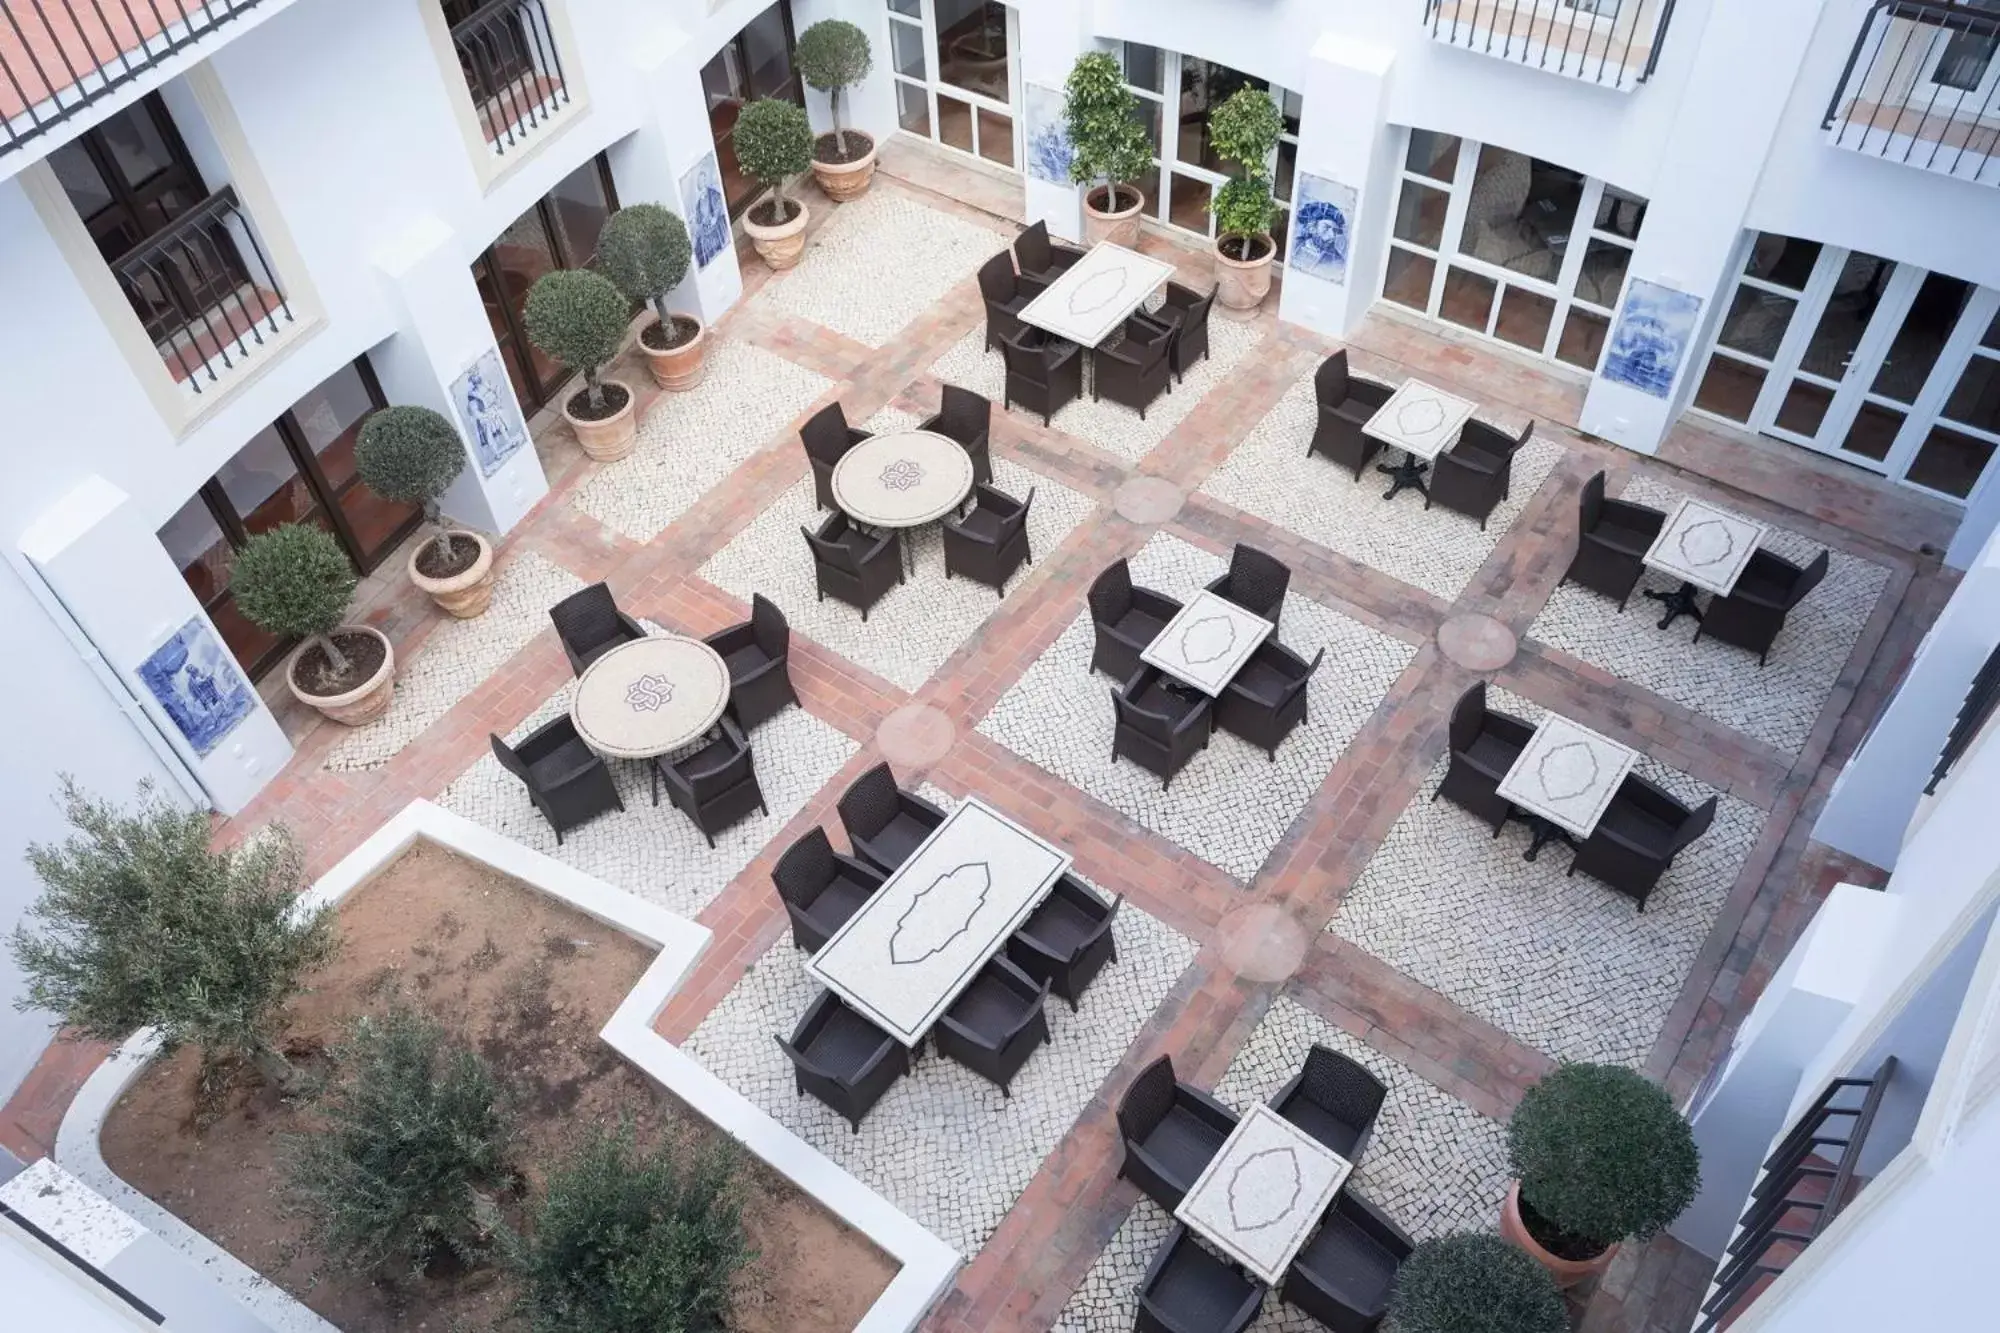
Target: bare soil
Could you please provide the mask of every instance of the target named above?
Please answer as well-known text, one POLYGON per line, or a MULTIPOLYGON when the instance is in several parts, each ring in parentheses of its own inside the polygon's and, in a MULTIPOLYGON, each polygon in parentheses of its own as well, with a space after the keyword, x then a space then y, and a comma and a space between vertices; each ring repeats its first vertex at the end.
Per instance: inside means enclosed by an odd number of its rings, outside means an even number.
POLYGON ((337 696, 358 688, 374 676, 386 660, 387 648, 376 636, 362 632, 337 630, 329 636, 347 660, 349 666, 343 671, 335 671, 324 649, 316 644, 308 646, 300 655, 296 675, 300 687, 309 694, 322 697, 337 696))
POLYGON ((817 136, 814 146, 814 160, 824 165, 843 165, 861 160, 874 150, 874 141, 869 135, 849 128, 846 132, 847 151, 843 153, 840 148, 838 135, 830 131, 817 136))
POLYGON ((623 411, 630 398, 629 392, 624 386, 614 383, 604 383, 600 385, 603 403, 601 407, 592 405, 588 385, 569 396, 566 406, 568 411, 576 419, 593 422, 610 419, 623 411))
POLYGON ((803 205, 795 200, 784 200, 782 212, 776 199, 766 199, 752 205, 746 216, 760 226, 775 227, 791 221, 796 218, 803 205))
POLYGON ((702 325, 696 320, 676 313, 672 317, 670 327, 664 327, 657 319, 641 328, 640 341, 646 347, 656 351, 669 351, 688 344, 700 333, 702 325))
MULTIPOLYGON (((342 952, 294 1007, 287 1052, 306 1073, 326 1072, 325 1052, 361 1014, 380 1012, 399 994, 471 1041, 512 1088, 518 1163, 531 1194, 576 1129, 632 1119, 641 1142, 695 1143, 716 1130, 620 1059, 596 1034, 651 960, 647 947, 512 880, 429 844, 420 843, 340 906, 342 952)), ((516 1329, 513 1280, 496 1266, 432 1275, 357 1275, 324 1265, 310 1249, 310 1224, 283 1211, 278 1160, 282 1135, 311 1128, 309 1114, 242 1067, 203 1070, 195 1051, 185 1050, 147 1071, 112 1110, 101 1137, 102 1154, 115 1172, 348 1333, 405 1330, 516 1329)), ((895 1274, 894 1261, 747 1154, 745 1230, 757 1257, 739 1276, 729 1326, 745 1333, 823 1333, 851 1329, 895 1274)))
POLYGON ((478 541, 466 533, 451 533, 448 539, 448 554, 440 559, 438 544, 435 537, 428 539, 415 555, 416 569, 426 578, 441 580, 455 576, 471 568, 478 558, 480 549, 478 541))

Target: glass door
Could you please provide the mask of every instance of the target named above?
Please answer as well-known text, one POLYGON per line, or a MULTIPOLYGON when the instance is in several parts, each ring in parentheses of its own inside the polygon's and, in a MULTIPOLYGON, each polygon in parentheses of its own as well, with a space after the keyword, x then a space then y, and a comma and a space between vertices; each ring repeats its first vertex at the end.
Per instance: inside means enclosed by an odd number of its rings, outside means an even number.
POLYGON ((1011 171, 1018 168, 1017 106, 1020 98, 1018 63, 1012 56, 1019 42, 1016 11, 997 0, 886 0, 889 20, 891 73, 896 93, 899 127, 1011 171))
POLYGON ((703 68, 701 77, 725 200, 731 218, 739 217, 762 192, 762 187, 743 172, 734 150, 733 131, 739 113, 749 101, 771 97, 804 106, 802 85, 793 63, 795 36, 789 0, 779 0, 752 19, 739 33, 723 44, 703 68))

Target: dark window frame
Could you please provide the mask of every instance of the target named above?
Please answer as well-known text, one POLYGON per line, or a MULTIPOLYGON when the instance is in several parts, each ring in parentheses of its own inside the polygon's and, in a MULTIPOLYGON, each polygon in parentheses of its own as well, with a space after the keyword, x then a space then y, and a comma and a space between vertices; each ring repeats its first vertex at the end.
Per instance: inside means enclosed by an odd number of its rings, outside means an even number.
MULTIPOLYGON (((789 75, 777 95, 805 110, 804 83, 796 64, 796 27, 790 0, 774 0, 782 20, 789 75)), ((733 48, 746 81, 745 104, 749 101, 747 82, 750 63, 745 33, 750 25, 766 11, 761 10, 720 45, 698 72, 698 77, 723 56, 725 50, 733 48)), ((733 222, 740 217, 762 196, 763 190, 752 190, 739 202, 725 199, 729 216, 733 222)), ((712 144, 720 166, 722 146, 721 137, 714 135, 712 129, 712 144)))

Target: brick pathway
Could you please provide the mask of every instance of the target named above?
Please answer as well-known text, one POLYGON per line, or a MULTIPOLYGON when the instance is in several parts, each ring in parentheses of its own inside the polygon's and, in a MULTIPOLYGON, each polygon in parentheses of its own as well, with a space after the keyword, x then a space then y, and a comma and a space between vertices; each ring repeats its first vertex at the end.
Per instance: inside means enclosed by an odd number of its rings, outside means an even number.
MULTIPOLYGON (((897 772, 955 797, 973 792, 1074 850, 1079 872, 1201 947, 928 1322, 938 1332, 1050 1328, 1134 1206, 1136 1191, 1114 1179, 1118 1155, 1112 1106, 1133 1071, 1164 1049, 1191 1082, 1219 1084, 1269 1015, 1337 1030, 1475 1113, 1501 1121, 1552 1057, 1326 928, 1435 768, 1451 703, 1478 677, 1439 653, 1435 633, 1450 616, 1482 612, 1521 637, 1518 655, 1489 678, 1505 690, 1622 739, 1746 809, 1755 834, 1731 869, 1642 1063, 1678 1097, 1688 1093, 1832 882, 1880 876, 1807 841, 1811 817, 1951 586, 1932 558, 1909 548, 1943 539, 1937 517, 1890 489, 1818 468, 1774 472, 1769 455, 1680 427, 1668 454, 1707 476, 1604 446, 1570 430, 1582 397, 1571 380, 1388 317, 1371 319, 1352 344, 1356 370, 1395 380, 1411 373, 1479 400, 1497 424, 1539 419, 1539 438, 1560 447, 1538 488, 1516 482, 1518 517, 1422 590, 1375 565, 1395 560, 1357 546, 1344 554, 1219 497, 1246 495, 1222 474, 1235 451, 1333 345, 1274 319, 1275 296, 1249 330, 1259 347, 1156 441, 1123 439, 1111 450, 1019 414, 994 414, 994 455, 1094 504, 962 640, 936 646, 941 666, 912 691, 800 634, 792 671, 807 712, 850 742, 854 753, 700 911, 717 941, 659 1026, 684 1041, 786 929, 768 874, 779 850, 814 821, 831 823, 838 792, 882 755, 875 736, 886 716, 912 702, 938 709, 954 729, 950 749, 926 770, 897 772), (1158 828, 1028 762, 981 724, 1059 643, 1101 566, 1164 535, 1215 558, 1240 539, 1270 549, 1293 567, 1292 595, 1391 656, 1384 680, 1298 793, 1304 805, 1242 874, 1211 865, 1158 828), (1529 636, 1571 555, 1577 486, 1602 468, 1614 493, 1636 480, 1704 494, 1879 570, 1880 591, 1848 628, 1844 658, 1828 662, 1801 745, 1777 747, 1529 636), (1188 497, 1165 524, 1133 523, 1112 506, 1118 486, 1134 476, 1165 479, 1188 497), (1270 956, 1296 944, 1304 958, 1283 981, 1268 981, 1270 956)), ((809 475, 790 422, 641 543, 580 508, 602 504, 607 483, 547 414, 533 424, 553 491, 508 541, 504 561, 531 552, 581 580, 608 579, 626 609, 676 631, 704 635, 745 616, 745 603, 698 573, 809 475)), ((281 701, 299 756, 223 837, 281 817, 307 839, 313 873, 327 868, 412 797, 435 797, 568 683, 570 673, 551 631, 541 629, 410 743, 365 772, 326 764, 345 732, 281 701)), ((821 378, 856 423, 883 409, 934 411, 939 387, 926 371, 981 323, 976 288, 968 279, 879 348, 787 317, 761 293, 772 275, 746 257, 746 298, 715 333, 821 378)), ((1576 1310, 1588 1329, 1684 1329, 1706 1269, 1667 1241, 1625 1256, 1576 1310)), ((33 1157, 47 1151, 61 1109, 97 1053, 59 1045, 0 1117, 0 1143, 33 1157)), ((439 622, 399 578, 373 581, 366 615, 396 640, 399 663, 419 661, 439 622)), ((884 173, 875 188, 1005 235, 1003 221, 884 173)), ((1416 540, 1461 541, 1472 525, 1402 496, 1395 511, 1416 540)), ((1195 286, 1211 282, 1207 254, 1147 240, 1195 286)), ((643 413, 658 402, 642 369, 630 368, 643 413)), ((935 168, 918 162, 907 174, 940 184, 935 168)), ((695 430, 666 448, 700 450, 695 430)), ((1350 485, 1329 467, 1320 486, 1350 485)), ((961 582, 953 596, 992 597, 961 582)), ((815 202, 815 229, 835 211, 815 202)))

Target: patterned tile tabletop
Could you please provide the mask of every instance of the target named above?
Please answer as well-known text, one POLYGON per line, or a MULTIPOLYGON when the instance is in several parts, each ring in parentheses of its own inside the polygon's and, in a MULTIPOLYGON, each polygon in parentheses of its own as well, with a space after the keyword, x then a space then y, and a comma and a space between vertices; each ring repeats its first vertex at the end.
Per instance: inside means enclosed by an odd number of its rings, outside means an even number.
POLYGON ((1767 527, 1692 497, 1687 497, 1673 510, 1643 560, 1647 566, 1678 577, 1706 591, 1724 596, 1730 594, 1755 550, 1768 534, 1767 527))
POLYGON ((704 642, 675 636, 655 635, 614 647, 588 666, 578 681, 570 712, 578 733, 593 750, 614 758, 645 759, 670 752, 703 735, 720 717, 729 699, 730 679, 724 659, 704 642))
POLYGON ((972 491, 975 470, 970 456, 956 441, 940 434, 917 429, 875 436, 852 447, 834 467, 831 482, 832 494, 842 510, 855 520, 873 527, 906 528, 933 522, 954 511, 972 491))
POLYGON ((1354 1167, 1261 1102, 1252 1106, 1175 1210, 1175 1216, 1267 1284, 1275 1287, 1354 1167))
POLYGON ((1406 380, 1362 427, 1366 434, 1430 462, 1455 443, 1464 424, 1477 410, 1477 404, 1415 379, 1406 380))
POLYGON ((1141 660, 1216 698, 1274 628, 1272 623, 1205 589, 1190 599, 1141 653, 1141 660))
POLYGON ((1099 344, 1175 272, 1172 265, 1108 242, 1099 243, 1021 310, 1019 317, 1023 322, 1090 348, 1099 344))
POLYGON ((1548 819, 1573 834, 1586 838, 1592 833, 1625 778, 1639 758, 1636 751, 1568 719, 1552 714, 1544 718, 1497 788, 1500 795, 1513 804, 1548 819))

